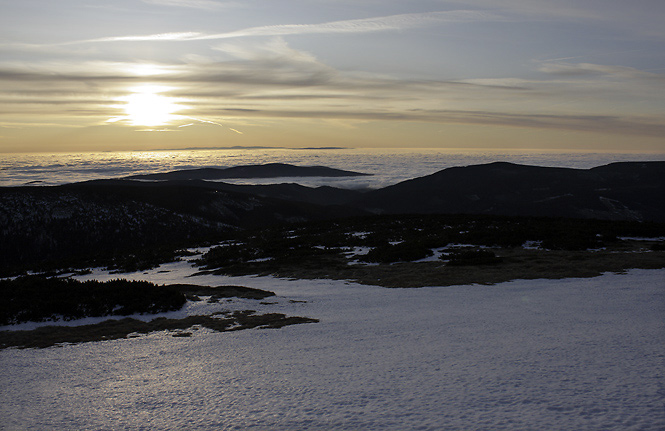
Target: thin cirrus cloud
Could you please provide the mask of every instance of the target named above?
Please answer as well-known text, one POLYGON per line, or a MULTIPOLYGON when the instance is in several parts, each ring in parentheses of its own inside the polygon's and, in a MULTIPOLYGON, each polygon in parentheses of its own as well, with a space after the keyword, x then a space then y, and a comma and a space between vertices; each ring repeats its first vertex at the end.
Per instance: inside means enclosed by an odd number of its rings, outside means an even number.
POLYGON ((550 62, 546 62, 539 67, 539 71, 549 74, 567 76, 601 76, 614 77, 628 79, 641 79, 665 81, 665 75, 661 74, 652 73, 625 66, 617 66, 586 63, 550 62))
POLYGON ((661 0, 638 0, 628 3, 624 0, 604 0, 600 1, 566 0, 460 0, 452 1, 442 0, 444 3, 463 4, 467 7, 475 7, 499 11, 517 21, 524 20, 531 21, 552 22, 583 23, 593 26, 602 26, 614 32, 626 32, 631 35, 656 40, 662 40, 665 36, 665 3, 661 0))
POLYGON ((420 13, 402 14, 361 19, 334 21, 315 24, 293 24, 252 27, 235 31, 213 34, 205 34, 197 32, 163 33, 159 34, 110 37, 71 42, 66 44, 101 42, 148 41, 179 41, 215 40, 232 38, 258 36, 277 36, 311 34, 349 34, 399 30, 422 27, 444 23, 461 23, 499 21, 506 21, 506 18, 491 12, 468 10, 457 10, 420 13))
POLYGON ((141 0, 145 3, 163 6, 175 7, 190 8, 208 10, 217 10, 240 6, 235 2, 224 2, 209 0, 141 0))
POLYGON ((256 27, 230 32, 196 37, 195 39, 202 40, 254 36, 278 36, 302 34, 349 33, 361 33, 398 30, 421 27, 442 23, 462 23, 505 20, 495 13, 469 10, 450 11, 404 14, 363 19, 335 21, 320 24, 300 25, 280 25, 256 27))
POLYGON ((345 111, 324 110, 298 111, 247 109, 230 109, 224 109, 225 114, 231 116, 239 114, 245 117, 276 118, 323 119, 342 119, 359 121, 413 121, 446 124, 453 124, 508 127, 523 129, 542 129, 587 132, 596 132, 609 133, 626 136, 661 137, 665 134, 665 125, 646 119, 627 116, 595 115, 551 115, 520 113, 510 113, 494 111, 432 110, 419 110, 386 112, 377 110, 345 111))
POLYGON ((147 35, 118 36, 101 38, 78 41, 68 42, 57 44, 58 45, 71 45, 83 43, 112 42, 125 42, 148 41, 180 41, 195 40, 198 38, 202 37, 202 33, 196 32, 170 32, 166 33, 162 33, 147 35))

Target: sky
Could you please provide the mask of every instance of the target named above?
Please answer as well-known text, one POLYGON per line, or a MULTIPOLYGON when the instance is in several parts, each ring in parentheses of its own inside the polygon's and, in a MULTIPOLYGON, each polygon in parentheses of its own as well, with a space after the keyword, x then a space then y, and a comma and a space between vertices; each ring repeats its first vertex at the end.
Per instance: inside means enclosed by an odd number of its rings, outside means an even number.
POLYGON ((665 152, 665 0, 307 0, 0 0, 0 152, 106 151, 245 146, 383 148, 471 148, 648 152, 665 152))

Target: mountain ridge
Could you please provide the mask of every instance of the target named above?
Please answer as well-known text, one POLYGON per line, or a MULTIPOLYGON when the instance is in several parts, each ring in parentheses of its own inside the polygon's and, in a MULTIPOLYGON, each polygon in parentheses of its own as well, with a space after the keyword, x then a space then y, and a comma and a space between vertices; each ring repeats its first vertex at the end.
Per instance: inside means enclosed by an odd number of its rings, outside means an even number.
POLYGON ((416 178, 368 192, 352 204, 374 213, 388 214, 405 213, 455 213, 565 217, 574 218, 597 218, 601 219, 665 221, 665 162, 620 162, 589 169, 581 169, 524 165, 507 162, 494 163, 447 168, 427 176, 416 178))
POLYGON ((370 174, 356 172, 338 169, 322 166, 299 166, 281 163, 268 163, 270 164, 246 165, 223 168, 210 167, 170 171, 165 173, 144 174, 125 177, 125 179, 142 180, 177 180, 194 179, 211 180, 226 179, 259 178, 300 177, 328 177, 369 176, 370 174))
POLYGON ((588 169, 553 168, 499 162, 490 164, 451 168, 373 191, 363 192, 325 186, 313 188, 296 184, 238 185, 197 179, 157 181, 138 181, 126 179, 95 180, 57 186, 0 187, 0 269, 19 268, 31 262, 47 263, 66 257, 88 261, 89 257, 103 253, 132 259, 137 250, 181 247, 216 240, 235 230, 285 224, 377 215, 401 215, 454 214, 615 220, 665 223, 665 162, 625 162, 588 169))

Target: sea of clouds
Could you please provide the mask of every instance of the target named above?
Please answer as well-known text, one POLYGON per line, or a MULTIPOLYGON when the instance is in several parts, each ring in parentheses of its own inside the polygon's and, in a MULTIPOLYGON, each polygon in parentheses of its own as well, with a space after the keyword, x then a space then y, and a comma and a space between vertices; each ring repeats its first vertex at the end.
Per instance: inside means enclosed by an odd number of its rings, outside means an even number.
POLYGON ((313 187, 327 185, 343 188, 359 189, 384 187, 409 179, 431 174, 445 168, 501 161, 533 165, 578 168, 589 168, 619 161, 665 160, 665 154, 513 151, 479 150, 393 149, 293 149, 235 148, 235 149, 75 153, 39 153, 5 154, 0 158, 0 186, 52 185, 106 178, 119 178, 125 176, 206 167, 217 167, 222 168, 243 165, 274 163, 286 163, 303 166, 324 166, 372 174, 372 176, 331 178, 288 178, 224 180, 239 184, 265 184, 291 182, 313 187))

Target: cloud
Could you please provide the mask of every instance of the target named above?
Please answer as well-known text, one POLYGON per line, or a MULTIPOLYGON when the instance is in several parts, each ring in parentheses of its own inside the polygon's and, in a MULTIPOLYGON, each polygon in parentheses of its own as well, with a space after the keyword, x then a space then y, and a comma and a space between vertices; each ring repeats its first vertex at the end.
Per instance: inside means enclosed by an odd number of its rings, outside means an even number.
POLYGON ((298 24, 252 27, 236 31, 213 34, 205 34, 197 32, 182 32, 141 35, 117 36, 68 42, 55 45, 68 45, 86 43, 149 41, 189 41, 212 40, 258 36, 276 36, 314 34, 351 34, 401 30, 428 26, 443 23, 459 23, 497 21, 506 21, 504 17, 491 12, 468 10, 446 11, 403 14, 369 18, 327 22, 316 24, 298 24))
POLYGON ((626 79, 638 79, 661 80, 665 80, 665 75, 652 73, 639 70, 631 67, 610 65, 605 65, 586 63, 546 62, 540 66, 538 70, 542 72, 555 75, 570 76, 602 76, 626 79))
POLYGON ((241 61, 231 61, 161 65, 154 67, 156 72, 151 74, 141 67, 142 63, 104 62, 48 62, 28 64, 18 63, 0 63, 0 81, 5 83, 0 89, 4 92, 21 92, 25 91, 37 93, 47 89, 52 93, 56 85, 58 90, 71 92, 74 87, 90 92, 108 91, 111 87, 134 85, 142 83, 171 84, 180 88, 189 84, 224 85, 250 85, 259 88, 282 87, 305 87, 330 83, 337 73, 334 69, 319 62, 306 54, 279 47, 279 41, 263 49, 259 48, 254 50, 246 46, 233 48, 229 46, 225 47, 227 53, 232 53, 241 61), (44 84, 44 90, 35 86, 44 84))
POLYGON ((68 124, 60 122, 55 123, 39 122, 26 122, 28 121, 20 122, 10 122, 0 121, 0 128, 19 129, 25 129, 39 127, 67 128, 81 128, 85 126, 80 125, 68 124))
POLYGON ((193 8, 197 9, 212 10, 216 10, 239 6, 238 2, 223 2, 211 0, 142 0, 144 3, 175 7, 193 8))
POLYGON ((516 19, 555 22, 582 22, 605 26, 613 31, 621 30, 647 37, 661 39, 665 36, 665 28, 662 24, 665 20, 665 3, 661 0, 639 0, 629 3, 624 0, 602 0, 601 2, 585 0, 457 0, 443 0, 444 3, 482 8, 499 12, 516 19))
MULTIPOLYGON (((429 26, 444 23, 466 23, 473 22, 506 21, 506 18, 492 12, 469 10, 455 10, 451 11, 442 11, 404 14, 358 19, 335 21, 316 24, 294 24, 253 27, 229 32, 213 34, 207 34, 199 32, 170 32, 142 35, 133 35, 113 36, 48 44, 0 43, 1 49, 18 51, 31 50, 37 51, 45 48, 52 48, 92 43, 134 42, 204 41, 257 36, 277 36, 315 34, 352 34, 402 30, 429 26)), ((207 5, 230 5, 230 3, 221 3, 208 0, 142 0, 151 3, 174 6, 201 7, 207 5)))
POLYGON ((171 33, 163 33, 146 35, 119 36, 91 39, 82 41, 66 42, 57 45, 67 45, 85 43, 108 42, 121 42, 144 41, 179 41, 194 40, 199 37, 202 37, 202 34, 197 32, 175 32, 171 33))
POLYGON ((495 13, 469 10, 450 11, 403 14, 362 19, 336 21, 318 24, 279 25, 254 27, 236 31, 195 37, 192 39, 199 40, 220 39, 253 36, 275 36, 309 34, 354 33, 362 33, 397 30, 422 27, 442 23, 461 23, 505 20, 495 13))
POLYGON ((662 137, 665 133, 665 125, 655 119, 647 119, 635 116, 605 115, 553 115, 479 111, 473 112, 461 111, 441 111, 440 113, 434 112, 429 113, 435 115, 439 114, 448 121, 468 124, 491 125, 526 128, 552 129, 627 135, 655 137, 662 137))
POLYGON ((430 81, 408 80, 378 74, 343 72, 328 66, 310 53, 292 48, 282 38, 276 37, 267 41, 254 39, 229 41, 214 47, 223 58, 201 58, 169 64, 155 64, 112 62, 88 62, 0 63, 0 100, 5 109, 4 115, 20 115, 100 118, 117 116, 123 110, 119 101, 141 83, 163 87, 163 92, 186 108, 181 114, 186 123, 197 122, 223 125, 226 118, 287 118, 377 121, 391 120, 569 130, 641 136, 663 136, 665 127, 657 118, 652 107, 662 103, 662 76, 627 67, 556 62, 541 63, 540 70, 550 76, 542 81, 511 78, 450 81, 430 81), (596 79, 610 75, 613 79, 596 79))
POLYGON ((225 109, 227 115, 242 114, 243 116, 287 118, 322 119, 338 119, 376 121, 408 121, 489 126, 577 131, 631 136, 662 137, 665 133, 665 125, 657 119, 647 119, 635 116, 585 115, 552 115, 482 111, 440 110, 417 110, 398 112, 387 112, 363 110, 333 111, 329 110, 291 111, 286 110, 272 111, 257 110, 252 112, 230 109, 225 109))
POLYGON ((279 37, 274 37, 264 43, 244 42, 225 43, 215 46, 214 50, 227 54, 234 58, 242 60, 260 62, 276 62, 283 61, 292 63, 307 64, 311 64, 318 63, 314 55, 304 51, 291 48, 283 38, 279 37))
POLYGON ((562 18, 579 19, 593 18, 596 19, 601 15, 598 11, 592 12, 585 8, 582 0, 503 0, 499 1, 493 0, 464 0, 460 1, 443 1, 446 3, 462 3, 466 6, 473 6, 515 13, 527 16, 562 18))

